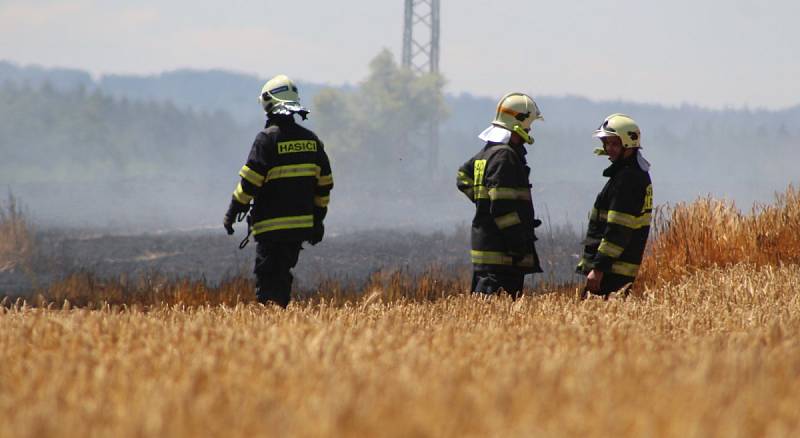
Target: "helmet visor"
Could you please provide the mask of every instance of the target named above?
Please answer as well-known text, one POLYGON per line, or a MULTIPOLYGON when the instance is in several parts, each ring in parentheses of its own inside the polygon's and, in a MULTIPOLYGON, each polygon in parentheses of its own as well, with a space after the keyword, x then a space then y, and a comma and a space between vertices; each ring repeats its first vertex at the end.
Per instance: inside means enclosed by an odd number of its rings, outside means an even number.
POLYGON ((620 136, 616 133, 600 129, 600 130, 595 131, 592 136, 594 138, 618 137, 620 136))

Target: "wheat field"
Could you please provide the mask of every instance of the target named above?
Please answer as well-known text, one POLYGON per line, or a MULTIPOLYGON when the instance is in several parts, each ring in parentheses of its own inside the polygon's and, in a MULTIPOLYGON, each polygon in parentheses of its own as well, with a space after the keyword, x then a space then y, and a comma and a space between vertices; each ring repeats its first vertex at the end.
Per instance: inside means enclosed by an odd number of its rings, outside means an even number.
POLYGON ((237 295, 250 284, 238 279, 212 292, 192 283, 140 285, 100 284, 81 276, 69 279, 32 303, 5 300, 0 308, 0 437, 79 436, 421 436, 570 436, 779 437, 800 435, 800 267, 784 243, 779 256, 766 256, 775 250, 756 239, 743 241, 756 249, 729 256, 730 238, 687 242, 688 235, 745 236, 748 230, 777 236, 796 225, 791 211, 800 211, 798 198, 744 215, 731 208, 713 212, 708 199, 664 212, 636 295, 578 301, 573 287, 554 288, 513 301, 504 296, 489 299, 467 294, 465 281, 424 277, 411 282, 398 278, 372 282, 356 297, 323 286, 318 296, 293 303, 287 311, 255 304, 237 295))

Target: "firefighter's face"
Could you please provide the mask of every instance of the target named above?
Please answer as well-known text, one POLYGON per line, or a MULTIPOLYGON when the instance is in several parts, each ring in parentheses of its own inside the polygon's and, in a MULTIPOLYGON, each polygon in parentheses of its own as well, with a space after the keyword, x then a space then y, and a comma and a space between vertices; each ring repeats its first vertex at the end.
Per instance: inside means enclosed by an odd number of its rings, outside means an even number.
POLYGON ((604 150, 608 154, 609 158, 612 162, 616 161, 622 157, 624 150, 621 139, 615 136, 611 136, 607 137, 603 137, 602 140, 604 150))

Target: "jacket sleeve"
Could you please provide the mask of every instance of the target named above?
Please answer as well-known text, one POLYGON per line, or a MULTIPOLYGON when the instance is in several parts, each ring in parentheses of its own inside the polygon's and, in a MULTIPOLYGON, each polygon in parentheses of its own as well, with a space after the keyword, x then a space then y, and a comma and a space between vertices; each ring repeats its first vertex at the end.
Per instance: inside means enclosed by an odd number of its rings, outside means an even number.
POLYGON ((610 271, 612 265, 622 254, 628 245, 635 230, 640 228, 640 220, 645 199, 645 188, 640 185, 634 175, 630 173, 621 174, 612 188, 606 227, 594 257, 593 264, 594 268, 604 272, 610 271))
POLYGON ((240 213, 248 211, 251 202, 265 182, 267 170, 269 165, 268 160, 268 152, 271 142, 274 143, 274 140, 264 133, 260 132, 255 139, 246 163, 239 172, 240 180, 235 189, 226 216, 234 216, 240 213))
POLYGON ((262 132, 258 134, 253 144, 246 163, 239 172, 240 181, 233 193, 233 201, 245 206, 249 204, 256 195, 265 182, 268 166, 268 161, 267 152, 272 139, 262 132))
POLYGON ((322 142, 317 139, 319 145, 318 156, 318 164, 320 172, 317 178, 314 194, 314 219, 316 223, 322 223, 327 214, 328 205, 330 200, 330 193, 333 187, 333 176, 329 158, 326 153, 322 142))
POLYGON ((518 209, 520 202, 513 196, 507 196, 517 192, 520 188, 521 183, 518 170, 521 165, 518 158, 512 150, 499 150, 487 161, 483 178, 490 204, 490 211, 495 223, 502 234, 509 252, 517 254, 525 254, 527 250, 528 233, 523 226, 518 209))
POLYGON ((458 169, 458 173, 456 183, 458 190, 468 197, 471 202, 475 202, 474 189, 475 185, 473 171, 473 160, 471 159, 465 163, 458 169))

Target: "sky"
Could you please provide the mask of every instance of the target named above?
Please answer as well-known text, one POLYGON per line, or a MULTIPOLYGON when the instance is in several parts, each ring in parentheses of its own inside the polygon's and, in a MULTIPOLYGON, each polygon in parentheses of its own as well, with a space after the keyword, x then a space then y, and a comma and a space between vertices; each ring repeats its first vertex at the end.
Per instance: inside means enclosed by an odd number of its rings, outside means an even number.
MULTIPOLYGON (((447 92, 497 97, 513 89, 539 96, 577 95, 599 100, 620 100, 671 105, 691 104, 711 108, 759 108, 780 109, 800 104, 800 3, 796 0, 711 0, 529 1, 441 0, 441 70, 448 83, 447 92)), ((205 0, 0 0, 0 59, 26 65, 79 68, 98 74, 154 74, 179 68, 222 69, 268 77, 281 72, 299 80, 330 84, 358 83, 367 73, 369 61, 384 47, 401 57, 404 0, 209 1, 205 0)))

